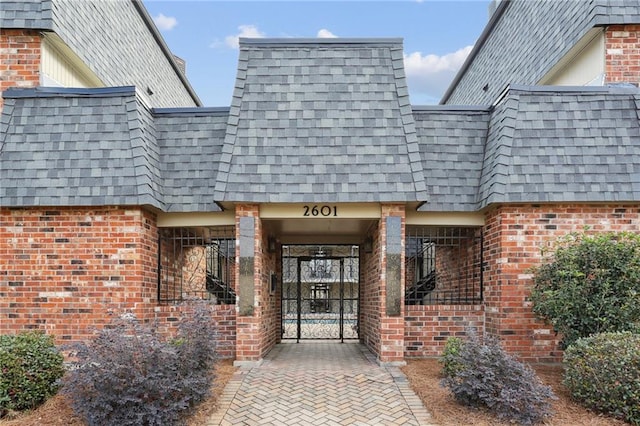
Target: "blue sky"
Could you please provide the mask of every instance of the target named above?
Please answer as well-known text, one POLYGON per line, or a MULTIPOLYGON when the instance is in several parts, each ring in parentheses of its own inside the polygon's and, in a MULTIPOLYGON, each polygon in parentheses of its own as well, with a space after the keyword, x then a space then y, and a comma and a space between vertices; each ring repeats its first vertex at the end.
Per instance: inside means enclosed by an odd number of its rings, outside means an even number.
POLYGON ((404 39, 405 65, 412 105, 437 103, 487 23, 489 0, 444 1, 422 0, 368 1, 359 0, 343 1, 275 1, 271 0, 253 1, 238 0, 234 1, 144 0, 144 4, 160 30, 169 48, 177 55, 186 60, 188 78, 205 106, 228 106, 231 100, 238 58, 237 36, 256 37, 313 37, 324 36, 355 37, 400 37, 404 39))

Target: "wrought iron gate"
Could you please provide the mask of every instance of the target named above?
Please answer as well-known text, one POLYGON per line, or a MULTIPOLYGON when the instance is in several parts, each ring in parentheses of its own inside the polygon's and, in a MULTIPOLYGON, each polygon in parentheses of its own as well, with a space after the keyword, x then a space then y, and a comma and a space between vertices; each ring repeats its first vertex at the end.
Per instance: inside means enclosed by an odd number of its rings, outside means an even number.
POLYGON ((359 255, 357 246, 284 246, 282 260, 282 339, 337 339, 341 340, 358 338, 359 287, 359 255))

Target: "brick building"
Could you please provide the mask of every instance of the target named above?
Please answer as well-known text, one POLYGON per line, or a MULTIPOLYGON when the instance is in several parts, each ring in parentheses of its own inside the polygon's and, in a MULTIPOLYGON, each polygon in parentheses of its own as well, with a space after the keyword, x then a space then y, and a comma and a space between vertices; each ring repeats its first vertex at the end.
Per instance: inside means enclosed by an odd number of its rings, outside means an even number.
POLYGON ((192 296, 215 301, 219 348, 239 362, 257 362, 281 339, 360 339, 383 363, 439 354, 446 339, 471 326, 500 337, 508 350, 534 362, 559 359, 558 336, 533 316, 528 298, 531 267, 539 263, 541 249, 570 231, 637 230, 640 222, 640 58, 640 6, 631 1, 500 1, 469 57, 439 106, 411 106, 404 72, 402 39, 241 39, 235 92, 228 108, 203 108, 139 1, 79 2, 51 1, 1 2, 0 42, 3 101, 0 136, 0 334, 38 327, 56 336, 59 342, 82 339, 122 311, 132 311, 144 320, 157 320, 168 329, 182 311, 179 302, 192 296), (126 45, 110 43, 117 39, 131 40, 126 45))

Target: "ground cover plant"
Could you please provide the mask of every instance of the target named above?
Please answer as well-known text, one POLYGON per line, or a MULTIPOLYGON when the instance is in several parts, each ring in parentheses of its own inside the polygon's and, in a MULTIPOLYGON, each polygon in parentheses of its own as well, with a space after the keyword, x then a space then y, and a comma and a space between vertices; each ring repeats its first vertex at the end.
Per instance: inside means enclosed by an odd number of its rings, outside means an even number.
POLYGON ((531 296, 534 312, 549 322, 557 332, 562 334, 565 347, 579 338, 602 332, 633 330, 640 330, 640 235, 624 232, 595 235, 573 234, 563 237, 544 260, 542 265, 534 271, 534 284, 531 296))
POLYGON ((27 332, 14 335, 0 335, 0 418, 10 412, 34 408, 56 393, 59 385, 58 381, 62 376, 64 372, 62 355, 55 346, 52 337, 40 332, 27 332))
POLYGON ((550 387, 544 385, 529 366, 519 361, 505 351, 496 339, 488 336, 483 343, 474 332, 469 332, 466 340, 454 338, 449 340, 442 356, 444 378, 441 383, 452 392, 456 400, 463 405, 486 408, 501 419, 527 425, 540 423, 552 414, 550 400, 556 398, 550 387))
POLYGON ((125 315, 117 320, 110 326, 100 331, 92 341, 75 346, 76 366, 65 376, 63 390, 75 412, 89 425, 168 425, 184 423, 185 413, 208 396, 216 360, 215 349, 215 328, 210 316, 210 306, 205 302, 192 302, 192 308, 180 321, 176 338, 169 340, 164 339, 154 325, 141 324, 133 315, 125 315))

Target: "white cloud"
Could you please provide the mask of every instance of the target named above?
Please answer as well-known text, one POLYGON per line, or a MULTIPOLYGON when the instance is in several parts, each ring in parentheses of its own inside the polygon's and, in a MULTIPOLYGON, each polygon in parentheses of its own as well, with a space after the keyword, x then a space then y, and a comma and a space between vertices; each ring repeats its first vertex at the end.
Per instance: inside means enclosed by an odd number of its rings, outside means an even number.
POLYGON ((452 53, 446 54, 442 56, 431 54, 423 56, 421 52, 415 52, 404 55, 404 64, 409 86, 413 92, 433 98, 440 98, 460 68, 471 51, 473 46, 467 46, 452 53))
MULTIPOLYGON (((260 31, 256 26, 252 25, 240 25, 238 28, 239 32, 238 34, 225 37, 224 44, 228 47, 236 49, 239 48, 239 38, 264 38, 265 34, 260 31)), ((216 47, 220 44, 216 42, 212 43, 212 47, 216 47)))
POLYGON ((316 37, 321 38, 337 38, 337 36, 330 31, 324 28, 319 30, 316 37))
POLYGON ((166 30, 168 31, 173 29, 178 23, 175 17, 166 16, 161 13, 156 16, 152 18, 158 28, 161 30, 166 30))

